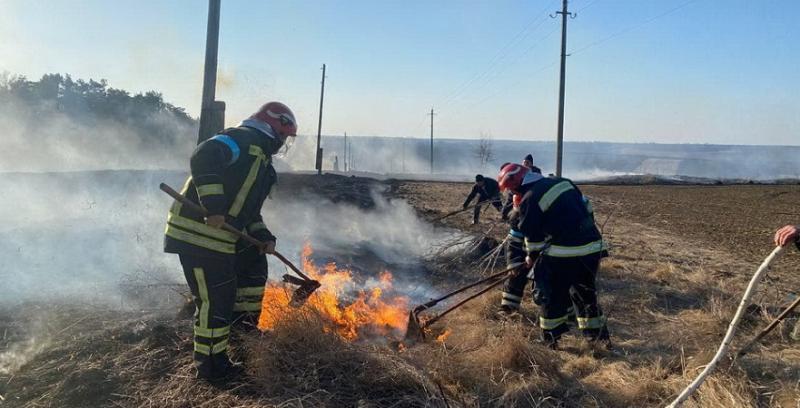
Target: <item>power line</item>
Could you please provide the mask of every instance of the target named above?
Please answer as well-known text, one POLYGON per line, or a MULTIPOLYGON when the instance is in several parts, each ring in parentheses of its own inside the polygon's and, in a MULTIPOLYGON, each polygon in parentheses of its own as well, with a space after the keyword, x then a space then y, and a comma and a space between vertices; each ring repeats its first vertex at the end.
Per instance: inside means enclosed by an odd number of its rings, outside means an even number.
MULTIPOLYGON (((476 106, 505 92, 509 89, 521 83, 522 81, 551 67, 559 62, 555 59, 554 61, 531 72, 527 75, 507 86, 496 88, 495 91, 482 98, 477 102, 466 104, 466 100, 461 102, 462 105, 453 111, 468 109, 476 106)), ((543 41, 547 39, 558 31, 558 28, 555 28, 549 32, 532 44, 524 51, 517 56, 512 62, 506 65, 508 67, 513 66, 522 58, 527 55, 537 47, 542 44, 543 41)), ((506 70, 502 69, 495 73, 495 75, 483 84, 484 87, 494 80, 500 77, 500 74, 506 70)))
POLYGON ((434 163, 433 132, 433 119, 436 114, 435 113, 433 108, 432 106, 430 113, 429 112, 430 120, 430 173, 433 174, 434 167, 434 163))
POLYGON ((591 1, 587 4, 573 13, 577 15, 580 11, 581 12, 587 9, 592 6, 600 0, 594 0, 592 1, 591 1))
POLYGON ((547 11, 556 0, 554 0, 543 9, 521 30, 495 54, 488 64, 487 68, 472 77, 457 87, 454 91, 447 95, 440 105, 440 112, 442 107, 447 105, 464 91, 468 89, 470 85, 485 77, 510 54, 515 44, 524 40, 537 29, 546 21, 547 11))
POLYGON ((599 40, 590 43, 570 52, 569 55, 573 55, 616 38, 650 23, 658 19, 673 13, 699 0, 689 0, 677 6, 648 19, 638 24, 625 28, 599 40))

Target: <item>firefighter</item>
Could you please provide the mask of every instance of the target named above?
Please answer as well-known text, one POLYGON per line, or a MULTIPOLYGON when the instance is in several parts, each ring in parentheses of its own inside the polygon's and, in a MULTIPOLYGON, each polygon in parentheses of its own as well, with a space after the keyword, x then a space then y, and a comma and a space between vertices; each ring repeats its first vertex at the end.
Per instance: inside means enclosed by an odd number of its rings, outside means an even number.
MULTIPOLYGON (((511 230, 507 238, 505 251, 507 264, 511 265, 525 259, 527 257, 536 258, 544 240, 532 241, 525 239, 520 232, 515 230, 515 226, 518 220, 519 210, 519 203, 522 196, 509 191, 507 200, 502 211, 502 219, 508 221, 511 226, 511 230)), ((516 315, 523 299, 525 288, 528 281, 526 268, 519 268, 512 278, 506 281, 503 289, 501 303, 498 313, 500 318, 509 318, 516 315)), ((523 160, 522 165, 533 172, 541 173, 540 169, 533 165, 533 156, 529 153, 523 160)), ((501 168, 511 163, 505 163, 501 168)))
POLYGON ((519 268, 518 273, 532 267, 532 271, 528 277, 535 281, 534 301, 542 308, 539 320, 543 342, 552 348, 556 348, 560 336, 569 330, 568 321, 573 304, 578 327, 589 341, 609 341, 609 335, 605 318, 597 302, 596 277, 600 261, 607 253, 602 237, 594 222, 590 207, 578 188, 568 179, 542 176, 521 165, 508 163, 497 176, 501 190, 509 190, 521 196, 519 221, 509 235, 519 239, 527 239, 540 253, 533 267, 533 255, 528 258, 525 268, 519 268))
POLYGON ((165 252, 178 254, 196 306, 194 326, 194 358, 198 377, 212 381, 222 380, 235 374, 242 369, 230 361, 227 354, 229 333, 235 315, 248 315, 251 322, 257 321, 267 275, 267 263, 265 255, 274 251, 277 240, 264 223, 259 211, 277 178, 270 159, 297 130, 295 118, 288 106, 278 102, 268 102, 237 127, 226 129, 197 146, 191 157, 190 164, 191 175, 186 182, 181 193, 190 200, 203 206, 210 214, 204 218, 176 202, 170 208, 165 234, 165 252), (235 235, 221 229, 225 222, 263 242, 262 246, 256 247, 240 242, 235 235))
POLYGON ((470 193, 463 204, 462 208, 465 209, 469 206, 470 202, 477 196, 478 198, 478 202, 474 209, 473 216, 473 225, 478 223, 482 206, 483 204, 488 203, 495 207, 500 212, 502 212, 502 207, 501 203, 500 190, 497 182, 492 179, 483 177, 481 174, 475 175, 475 183, 470 193))
MULTIPOLYGON (((515 194, 509 192, 505 203, 502 210, 501 214, 504 221, 509 221, 513 222, 514 218, 513 210, 519 207, 514 205, 514 198, 515 194)), ((541 174, 541 169, 533 165, 533 158, 532 154, 527 154, 522 161, 522 165, 533 171, 541 174)), ((501 167, 501 170, 504 166, 509 163, 504 163, 501 167)))
MULTIPOLYGON (((518 230, 518 217, 513 217, 510 223, 511 227, 506 242, 505 254, 508 267, 517 266, 512 277, 505 282, 502 294, 501 304, 497 314, 502 318, 509 318, 517 315, 524 295, 525 287, 528 281, 528 273, 530 269, 527 265, 527 259, 536 259, 545 243, 544 237, 539 237, 535 240, 531 240, 518 230)), ((521 196, 513 193, 513 199, 514 213, 518 213, 521 196)))

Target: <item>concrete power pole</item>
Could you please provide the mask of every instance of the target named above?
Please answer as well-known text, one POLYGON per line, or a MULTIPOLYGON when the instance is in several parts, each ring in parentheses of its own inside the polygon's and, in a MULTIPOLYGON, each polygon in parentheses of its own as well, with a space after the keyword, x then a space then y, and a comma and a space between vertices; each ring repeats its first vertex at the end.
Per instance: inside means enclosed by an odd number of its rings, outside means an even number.
POLYGON ((215 101, 215 92, 217 69, 219 30, 221 0, 209 0, 209 4, 204 72, 199 132, 198 133, 198 144, 199 144, 211 137, 217 132, 224 128, 224 118, 225 104, 221 101, 215 101))
MULTIPOLYGON (((567 16, 574 18, 575 14, 568 12, 568 0, 562 0, 562 11, 556 12, 562 16, 562 31, 561 54, 560 81, 559 96, 558 127, 556 153, 556 176, 561 177, 562 173, 563 143, 564 110, 565 96, 565 74, 566 62, 567 16)), ((551 15, 554 19, 556 16, 551 15)))
POLYGON ((433 107, 428 115, 429 115, 431 119, 430 128, 430 173, 433 174, 434 168, 434 158, 433 135, 433 119, 435 115, 433 107))
POLYGON ((322 175, 322 164, 323 152, 321 146, 321 132, 323 109, 324 94, 325 84, 325 79, 326 65, 323 63, 322 70, 321 92, 320 101, 319 117, 318 128, 317 143, 316 156, 316 162, 315 167, 318 171, 318 175, 322 175))
POLYGON ((348 133, 344 132, 344 171, 345 173, 348 171, 347 152, 347 134, 348 133))

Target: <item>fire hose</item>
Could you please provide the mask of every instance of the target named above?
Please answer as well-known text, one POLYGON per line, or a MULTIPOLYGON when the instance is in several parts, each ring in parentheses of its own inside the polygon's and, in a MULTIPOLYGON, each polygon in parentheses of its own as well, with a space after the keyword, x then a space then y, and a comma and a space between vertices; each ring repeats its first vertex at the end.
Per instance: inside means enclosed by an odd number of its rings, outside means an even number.
POLYGON ((674 401, 668 405, 668 408, 676 408, 682 406, 685 401, 701 386, 707 376, 714 370, 721 359, 727 352, 733 339, 735 332, 746 309, 755 291, 756 286, 761 278, 769 269, 771 263, 781 255, 784 251, 786 247, 776 247, 765 259, 759 267, 751 279, 748 286, 745 291, 738 308, 731 322, 720 346, 710 363, 708 363, 701 373, 684 389, 674 401))

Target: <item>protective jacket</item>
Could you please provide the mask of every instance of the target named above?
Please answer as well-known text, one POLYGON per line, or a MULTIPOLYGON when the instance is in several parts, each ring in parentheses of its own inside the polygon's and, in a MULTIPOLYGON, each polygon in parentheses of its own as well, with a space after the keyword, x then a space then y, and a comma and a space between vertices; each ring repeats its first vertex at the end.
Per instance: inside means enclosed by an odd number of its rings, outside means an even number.
MULTIPOLYGON (((271 156, 283 145, 269 126, 261 122, 248 120, 238 127, 226 129, 198 146, 193 153, 190 161, 191 175, 184 185, 181 193, 190 200, 203 206, 212 215, 225 215, 227 223, 262 241, 276 239, 264 223, 260 213, 263 203, 277 179, 275 171, 271 163, 271 156)), ((183 206, 176 200, 169 212, 165 234, 165 252, 188 255, 217 257, 235 254, 246 249, 247 245, 241 242, 237 244, 238 238, 232 233, 206 225, 202 216, 183 206)))
POLYGON ((490 178, 484 178, 482 187, 476 183, 462 206, 467 207, 477 194, 479 202, 494 199, 496 198, 499 205, 500 198, 499 194, 500 192, 498 182, 490 178))
POLYGON ((595 224, 591 207, 576 185, 568 179, 535 175, 533 181, 522 185, 519 192, 522 196, 520 207, 520 218, 515 230, 525 238, 526 248, 529 252, 542 251, 542 255, 554 257, 578 257, 596 253, 604 253, 606 249, 600 233, 595 224))

